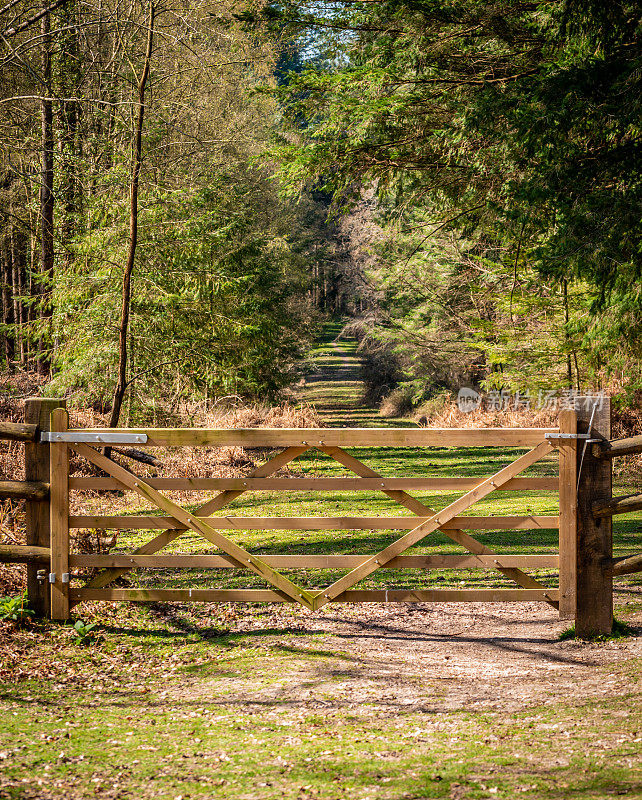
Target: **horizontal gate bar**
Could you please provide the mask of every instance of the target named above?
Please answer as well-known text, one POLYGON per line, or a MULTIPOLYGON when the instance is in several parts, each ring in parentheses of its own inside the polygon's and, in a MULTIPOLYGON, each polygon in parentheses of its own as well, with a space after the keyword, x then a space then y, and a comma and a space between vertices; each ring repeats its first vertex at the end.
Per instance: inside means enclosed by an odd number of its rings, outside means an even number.
MULTIPOLYGON (((398 478, 337 478, 145 478, 146 483, 156 489, 192 491, 217 490, 250 491, 325 491, 348 490, 364 491, 373 490, 470 490, 477 485, 479 479, 463 477, 420 477, 398 478)), ((559 487, 559 476, 543 477, 513 478, 497 490, 544 490, 557 491, 559 487)), ((110 477, 96 477, 72 476, 69 480, 69 488, 73 490, 98 490, 123 489, 122 484, 110 477)))
POLYGON ((357 428, 203 429, 199 428, 167 429, 89 429, 70 431, 75 434, 92 434, 105 435, 109 430, 120 435, 147 435, 146 446, 232 446, 255 447, 320 446, 361 447, 459 447, 464 446, 513 447, 531 447, 543 442, 547 433, 559 433, 559 428, 521 428, 517 429, 495 428, 478 429, 380 428, 357 428))
MULTIPOLYGON (((559 600, 559 589, 471 589, 407 590, 391 589, 389 590, 349 590, 336 597, 333 602, 341 603, 388 602, 501 602, 540 601, 547 602, 559 600)), ((159 601, 244 602, 292 602, 270 590, 238 589, 92 589, 70 589, 70 603, 74 605, 85 600, 126 601, 148 602, 159 601)))
MULTIPOLYGON (((387 517, 228 517, 199 517, 214 529, 223 530, 233 529, 238 530, 410 530, 430 518, 417 516, 387 517)), ((559 516, 462 516, 453 518, 441 527, 446 530, 512 530, 555 529, 559 528, 559 516)), ((69 516, 69 527, 75 529, 79 528, 124 530, 139 529, 150 529, 187 530, 171 517, 151 516, 69 516)))
MULTIPOLYGON (((555 554, 524 554, 481 556, 470 554, 432 554, 428 555, 404 555, 391 560, 381 569, 446 569, 495 568, 498 562, 507 567, 558 568, 559 556, 555 554)), ((225 555, 177 554, 157 555, 115 554, 70 554, 70 567, 77 567, 117 567, 158 569, 169 568, 194 569, 237 568, 225 555)), ((260 554, 260 558, 274 568, 351 569, 364 561, 368 555, 312 554, 298 554, 272 555, 260 554)))

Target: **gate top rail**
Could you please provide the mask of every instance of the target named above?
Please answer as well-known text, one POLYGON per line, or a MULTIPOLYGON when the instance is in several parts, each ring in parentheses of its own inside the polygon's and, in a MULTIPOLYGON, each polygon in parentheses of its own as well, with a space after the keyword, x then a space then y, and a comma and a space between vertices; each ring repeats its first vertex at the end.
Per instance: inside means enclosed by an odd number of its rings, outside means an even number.
POLYGON ((465 446, 488 447, 532 447, 545 440, 547 434, 559 434, 559 428, 448 428, 442 429, 420 428, 258 428, 242 429, 212 428, 90 428, 69 430, 74 442, 97 443, 97 437, 120 436, 132 441, 131 437, 140 437, 135 441, 143 446, 207 446, 286 447, 296 446, 315 447, 385 447, 460 447, 465 446))

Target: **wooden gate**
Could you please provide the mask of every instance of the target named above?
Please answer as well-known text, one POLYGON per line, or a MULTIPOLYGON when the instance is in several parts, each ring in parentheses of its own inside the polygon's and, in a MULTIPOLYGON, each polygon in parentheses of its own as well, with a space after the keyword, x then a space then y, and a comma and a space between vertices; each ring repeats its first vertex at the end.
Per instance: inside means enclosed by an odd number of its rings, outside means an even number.
POLYGON ((558 608, 564 617, 573 614, 575 557, 575 414, 562 415, 560 428, 484 429, 124 429, 67 430, 67 413, 61 408, 52 412, 50 433, 51 487, 51 616, 56 619, 67 619, 72 606, 84 600, 134 601, 167 600, 294 602, 314 611, 331 602, 383 602, 539 600, 558 608), (112 442, 137 441, 137 447, 206 446, 235 446, 281 450, 245 478, 141 478, 105 456, 100 448, 112 442), (417 516, 413 517, 298 517, 272 518, 212 516, 246 491, 334 491, 339 490, 380 491, 417 516), (528 448, 526 452, 487 478, 384 477, 345 450, 351 448, 477 447, 528 448), (358 555, 262 555, 249 552, 228 536, 227 530, 280 529, 296 530, 379 529, 406 531, 380 552, 358 555), (233 568, 246 570, 266 581, 268 589, 156 589, 110 588, 111 582, 131 568, 233 568), (475 568, 494 569, 517 584, 515 589, 354 589, 356 584, 379 569, 475 568), (499 490, 560 491, 559 516, 464 516, 478 501, 499 490), (466 531, 534 528, 560 528, 560 555, 498 555, 466 531), (69 514, 69 492, 125 489, 151 502, 164 516, 82 516, 69 514), (83 528, 160 530, 156 535, 133 552, 124 554, 70 554, 69 530, 83 528), (353 473, 354 477, 308 478, 274 477, 281 468, 312 448, 326 454, 353 473), (280 571, 292 568, 334 568, 350 570, 328 586, 313 590, 299 586, 280 571), (212 555, 158 554, 186 531, 193 531, 217 549, 212 555), (407 550, 438 530, 463 548, 462 554, 410 555, 407 550), (195 512, 188 511, 161 493, 161 488, 188 491, 219 490, 195 512), (459 498, 438 511, 425 505, 407 491, 444 489, 464 491, 459 498), (560 474, 553 477, 523 477, 521 473, 556 449, 560 449, 560 474), (75 452, 104 472, 106 477, 69 477, 69 451, 75 452), (526 573, 526 569, 559 567, 559 586, 551 589, 526 573), (104 568, 84 586, 70 588, 70 570, 81 567, 104 568))

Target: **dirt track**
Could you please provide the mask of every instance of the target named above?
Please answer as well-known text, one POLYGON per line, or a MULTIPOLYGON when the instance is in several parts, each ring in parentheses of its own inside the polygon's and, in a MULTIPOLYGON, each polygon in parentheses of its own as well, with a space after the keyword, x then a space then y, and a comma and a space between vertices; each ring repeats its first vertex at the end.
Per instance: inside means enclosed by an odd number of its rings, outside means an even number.
MULTIPOLYGON (((509 713, 528 706, 618 695, 631 689, 626 672, 618 670, 618 663, 642 657, 642 638, 629 638, 597 644, 557 638, 569 624, 558 620, 556 612, 541 603, 451 604, 380 604, 357 608, 335 607, 313 615, 301 610, 276 608, 257 617, 238 616, 227 621, 232 633, 256 633, 256 643, 270 651, 285 650, 295 657, 275 684, 252 687, 252 681, 216 676, 216 693, 225 694, 225 704, 295 706, 332 709, 345 708, 357 714, 365 701, 368 714, 398 708, 426 712, 497 710, 509 713)), ((213 687, 198 680, 189 690, 207 696, 213 687)), ((198 620, 193 621, 195 631, 201 627, 198 620)))

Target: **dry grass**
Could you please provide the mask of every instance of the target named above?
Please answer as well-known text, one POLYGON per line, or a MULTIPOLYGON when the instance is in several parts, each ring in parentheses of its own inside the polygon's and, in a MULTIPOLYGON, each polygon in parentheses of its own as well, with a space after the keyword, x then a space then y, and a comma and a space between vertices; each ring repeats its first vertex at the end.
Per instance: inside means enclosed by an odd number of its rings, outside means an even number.
POLYGON ((410 412, 412 408, 412 400, 409 394, 401 389, 395 389, 382 400, 379 407, 379 415, 385 419, 392 419, 404 416, 410 412))
MULTIPOLYGON (((300 428, 325 426, 312 407, 307 405, 294 405, 285 403, 278 406, 271 406, 256 404, 224 408, 220 407, 208 410, 192 408, 188 416, 182 421, 183 426, 211 428, 300 428)), ((264 450, 246 450, 241 447, 221 447, 199 448, 184 447, 180 448, 158 448, 153 453, 162 463, 162 476, 167 477, 241 477, 254 467, 257 461, 263 454, 264 450)), ((71 424, 76 427, 99 427, 106 424, 106 418, 88 409, 71 412, 71 424)), ((87 463, 75 458, 71 466, 79 474, 89 474, 87 463)), ((161 474, 157 469, 137 464, 137 470, 150 476, 161 474)), ((117 460, 131 467, 132 461, 116 456, 117 460)))
MULTIPOLYGON (((17 503, 10 501, 0 502, 0 542, 4 544, 24 544, 24 502, 17 503)), ((25 588, 26 568, 22 566, 6 564, 0 564, 0 596, 13 595, 20 593, 25 588)))
MULTIPOLYGON (((558 410, 555 408, 490 411, 482 408, 469 412, 461 412, 456 403, 452 403, 435 408, 424 406, 415 413, 414 418, 419 425, 432 428, 448 428, 452 427, 471 428, 505 427, 509 428, 530 427, 555 427, 558 423, 558 410)), ((625 409, 613 408, 612 417, 612 439, 625 438, 642 433, 642 406, 625 409)), ((615 482, 624 482, 632 489, 642 491, 642 455, 633 455, 613 460, 613 474, 615 482)))
POLYGON ((558 419, 558 411, 553 408, 547 408, 535 410, 509 410, 494 411, 481 408, 470 412, 464 412, 459 409, 456 402, 441 408, 433 409, 423 407, 419 409, 415 416, 417 423, 425 427, 444 428, 477 428, 500 427, 514 428, 525 427, 556 427, 558 419))

